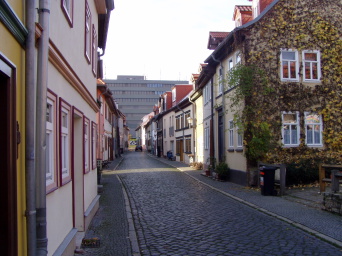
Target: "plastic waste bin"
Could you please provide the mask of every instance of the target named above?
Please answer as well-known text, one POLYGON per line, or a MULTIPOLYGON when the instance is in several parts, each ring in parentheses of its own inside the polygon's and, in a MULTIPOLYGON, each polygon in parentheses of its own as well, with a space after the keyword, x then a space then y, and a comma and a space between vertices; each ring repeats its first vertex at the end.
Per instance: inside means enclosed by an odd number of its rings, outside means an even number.
POLYGON ((274 188, 275 176, 275 170, 278 168, 276 167, 263 166, 259 168, 260 172, 260 182, 261 194, 265 196, 271 196, 276 195, 276 192, 274 188))

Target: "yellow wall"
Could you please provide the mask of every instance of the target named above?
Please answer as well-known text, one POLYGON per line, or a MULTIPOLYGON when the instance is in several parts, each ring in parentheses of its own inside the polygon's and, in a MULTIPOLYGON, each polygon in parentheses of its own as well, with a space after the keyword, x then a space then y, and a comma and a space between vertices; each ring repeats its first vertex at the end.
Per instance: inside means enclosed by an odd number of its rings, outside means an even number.
MULTIPOLYGON (((26 223, 25 214, 26 205, 25 200, 26 196, 25 191, 25 51, 6 28, 0 23, 0 39, 7 39, 0 44, 0 52, 11 62, 16 66, 16 119, 19 124, 21 136, 21 141, 18 150, 19 156, 17 160, 17 198, 18 220, 18 256, 27 255, 26 223)), ((23 12, 22 1, 9 0, 8 2, 19 18, 23 18, 23 12)))

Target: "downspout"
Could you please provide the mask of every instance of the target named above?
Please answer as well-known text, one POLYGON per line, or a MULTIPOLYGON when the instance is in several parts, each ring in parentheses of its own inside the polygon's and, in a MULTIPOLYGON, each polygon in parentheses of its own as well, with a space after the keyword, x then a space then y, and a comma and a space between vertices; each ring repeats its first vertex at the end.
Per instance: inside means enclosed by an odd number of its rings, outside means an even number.
POLYGON ((35 82, 35 28, 35 0, 26 0, 26 27, 28 30, 28 35, 26 39, 26 47, 25 51, 26 55, 25 62, 25 75, 26 87, 25 94, 26 92, 25 101, 25 119, 26 126, 25 130, 26 146, 25 152, 26 159, 25 163, 26 189, 26 211, 25 211, 27 231, 27 256, 36 256, 36 220, 35 179, 35 124, 35 112, 36 87, 35 82))
POLYGON ((214 110, 213 112, 214 107, 213 98, 213 78, 211 78, 211 110, 210 127, 210 160, 210 164, 213 170, 215 167, 215 160, 214 162, 215 155, 214 138, 214 124, 213 120, 214 116, 214 110))
POLYGON ((36 255, 47 255, 47 246, 48 240, 47 236, 46 207, 46 174, 45 172, 46 164, 46 110, 47 94, 48 72, 48 62, 49 40, 49 21, 50 15, 49 4, 49 0, 39 0, 39 7, 38 11, 39 15, 39 22, 43 29, 38 48, 38 57, 37 61, 38 65, 37 70, 37 98, 36 121, 36 152, 37 156, 36 175, 36 199, 37 217, 36 221, 37 235, 37 251, 36 255))

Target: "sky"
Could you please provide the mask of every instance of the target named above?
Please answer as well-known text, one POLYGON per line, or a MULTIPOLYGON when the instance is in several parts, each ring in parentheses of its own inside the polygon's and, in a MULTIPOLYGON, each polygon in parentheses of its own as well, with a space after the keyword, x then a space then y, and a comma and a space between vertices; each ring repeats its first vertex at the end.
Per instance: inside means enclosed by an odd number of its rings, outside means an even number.
POLYGON ((198 73, 199 66, 213 51, 207 49, 209 31, 230 31, 234 29, 233 14, 235 5, 250 5, 249 0, 114 0, 115 8, 111 14, 105 54, 103 58, 104 62, 104 79, 116 79, 118 75, 139 75, 144 76, 149 80, 182 80, 189 81, 192 74, 198 73))

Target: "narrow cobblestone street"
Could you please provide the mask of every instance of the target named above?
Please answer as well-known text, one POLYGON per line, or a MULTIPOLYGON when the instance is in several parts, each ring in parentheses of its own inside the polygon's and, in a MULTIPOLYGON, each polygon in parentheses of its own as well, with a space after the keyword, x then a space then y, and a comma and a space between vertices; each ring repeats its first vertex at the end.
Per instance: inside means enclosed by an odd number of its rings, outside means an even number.
POLYGON ((132 250, 133 242, 129 231, 130 227, 126 217, 125 209, 124 194, 120 184, 124 186, 128 196, 134 222, 135 233, 140 252, 136 252, 135 255, 254 255, 342 255, 341 249, 315 237, 291 225, 238 202, 199 182, 185 174, 149 156, 144 152, 129 152, 115 171, 108 172, 103 174, 102 181, 105 190, 111 190, 109 197, 105 192, 101 199, 101 204, 117 204, 106 207, 101 206, 86 236, 97 236, 101 238, 101 248, 86 249, 86 255, 133 255, 132 250), (114 223, 105 223, 104 218, 109 221, 114 223), (116 208, 115 212, 111 213, 110 210, 116 208))

